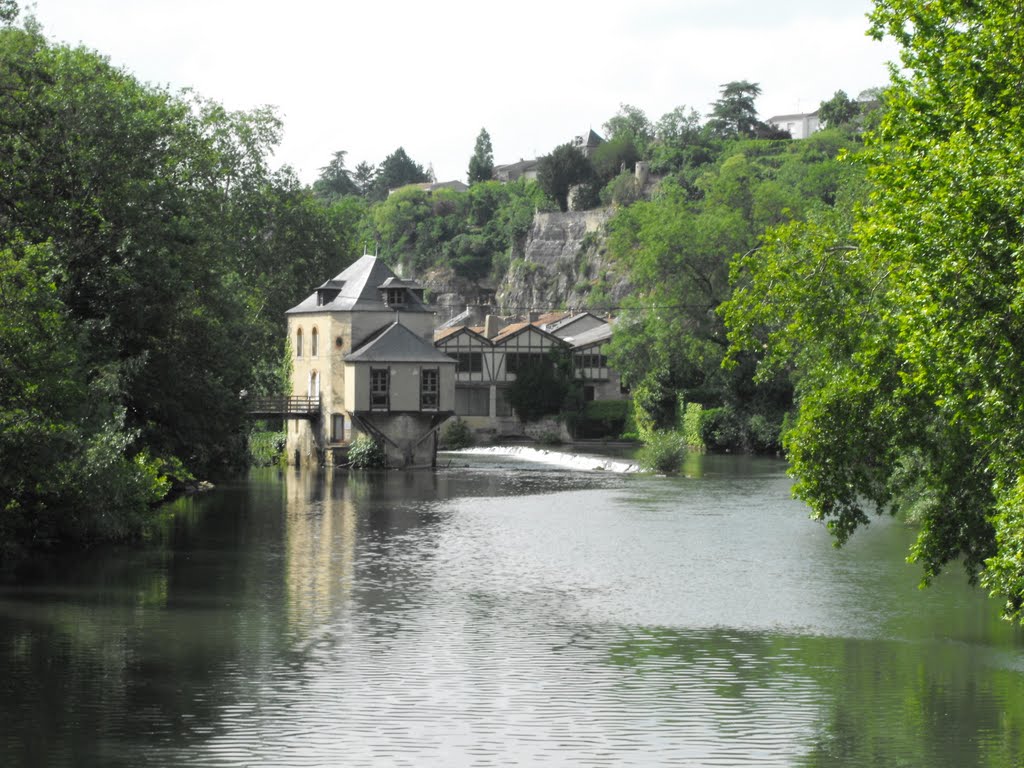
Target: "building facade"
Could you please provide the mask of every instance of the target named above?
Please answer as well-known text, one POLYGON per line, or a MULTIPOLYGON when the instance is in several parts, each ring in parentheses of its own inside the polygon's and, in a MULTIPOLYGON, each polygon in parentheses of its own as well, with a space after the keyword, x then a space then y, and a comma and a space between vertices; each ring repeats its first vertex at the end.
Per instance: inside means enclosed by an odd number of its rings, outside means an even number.
POLYGON ((390 465, 406 467, 434 464, 438 426, 454 411, 455 362, 432 345, 434 314, 423 298, 423 290, 415 282, 399 279, 381 259, 366 254, 348 268, 324 284, 286 313, 292 366, 291 393, 316 398, 320 403, 318 419, 288 419, 286 451, 290 462, 334 462, 335 454, 341 454, 358 434, 370 435, 381 443, 390 465))

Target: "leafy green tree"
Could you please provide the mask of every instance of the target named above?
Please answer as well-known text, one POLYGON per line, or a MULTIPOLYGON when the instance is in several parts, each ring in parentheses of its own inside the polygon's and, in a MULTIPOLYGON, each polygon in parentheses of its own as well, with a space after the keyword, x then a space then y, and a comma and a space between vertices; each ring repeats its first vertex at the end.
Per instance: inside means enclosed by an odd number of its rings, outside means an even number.
POLYGON ((555 148, 550 154, 540 158, 537 171, 537 183, 547 196, 553 200, 564 213, 569 207, 568 195, 573 186, 591 181, 593 177, 593 169, 587 158, 574 145, 566 143, 555 148))
POLYGON ((1016 6, 1006 3, 926 3, 913 0, 879 0, 871 16, 874 36, 891 35, 901 46, 901 66, 885 96, 889 105, 869 156, 873 194, 861 216, 816 217, 805 225, 790 225, 772 235, 757 261, 746 259, 730 322, 738 348, 768 347, 767 365, 792 368, 798 380, 799 415, 786 443, 797 481, 795 491, 843 542, 876 511, 912 513, 920 528, 910 557, 923 565, 925 583, 955 560, 1004 602, 1007 617, 1024 619, 1024 433, 1020 415, 1024 382, 1024 319, 1020 299, 1021 233, 1024 229, 1024 133, 1016 91, 1024 72, 1023 46, 1016 6))
POLYGON ((53 470, 74 481, 27 484, 12 473, 3 477, 3 493, 19 496, 16 531, 40 541, 137 535, 154 493, 167 489, 163 477, 212 476, 237 468, 245 459, 245 416, 241 390, 273 386, 283 332, 283 311, 294 298, 294 284, 285 286, 288 276, 302 275, 305 286, 321 280, 352 222, 315 202, 289 171, 271 172, 267 162, 280 136, 281 122, 268 110, 232 114, 213 102, 176 96, 142 84, 89 50, 49 44, 35 28, 0 27, 0 249, 3 253, 7 325, 0 329, 0 350, 27 363, 22 385, 0 393, 0 411, 13 419, 5 433, 30 456, 36 448, 49 454, 64 441, 71 444, 53 470), (26 406, 25 393, 41 383, 61 401, 45 422, 30 414, 49 405, 40 398, 26 406), (51 381, 33 355, 56 334, 50 365, 59 382, 51 381), (109 505, 107 518, 90 518, 98 504, 82 497, 94 492, 109 505), (24 323, 33 313, 46 320, 41 326, 24 323))
POLYGON ((371 199, 380 201, 387 198, 389 191, 411 184, 427 182, 431 180, 427 172, 422 166, 411 159, 401 146, 379 164, 369 195, 371 199))
POLYGON ((17 17, 19 12, 18 6, 15 0, 0 0, 0 22, 7 24, 13 23, 17 17))
POLYGON ((761 91, 760 85, 743 80, 730 82, 721 86, 720 98, 713 103, 708 125, 709 129, 716 135, 722 138, 730 138, 755 137, 762 124, 757 117, 755 102, 761 91))
POLYGON ((555 415, 565 410, 575 411, 578 405, 573 396, 578 394, 573 385, 571 356, 564 350, 552 349, 546 359, 533 361, 522 366, 516 373, 516 379, 508 389, 508 399, 519 419, 523 422, 536 421, 546 416, 555 415))
POLYGON ((825 127, 840 127, 851 123, 860 113, 859 104, 848 97, 844 91, 838 90, 831 99, 821 102, 818 111, 818 118, 825 127))
POLYGON ((607 121, 602 127, 610 141, 618 140, 623 144, 631 144, 640 157, 646 157, 651 143, 654 137, 654 128, 644 112, 638 108, 628 104, 621 104, 618 113, 607 121))
POLYGON ((476 140, 474 151, 469 163, 468 180, 470 185, 491 180, 494 170, 493 150, 490 137, 486 129, 482 128, 476 140))
POLYGON ((320 175, 313 185, 313 191, 318 199, 328 201, 348 195, 359 194, 359 189, 352 177, 351 173, 345 166, 346 151, 342 150, 336 152, 328 165, 320 169, 320 175))
POLYGON ((368 196, 373 186, 377 176, 377 167, 364 161, 357 164, 352 174, 352 179, 358 193, 362 196, 368 196))

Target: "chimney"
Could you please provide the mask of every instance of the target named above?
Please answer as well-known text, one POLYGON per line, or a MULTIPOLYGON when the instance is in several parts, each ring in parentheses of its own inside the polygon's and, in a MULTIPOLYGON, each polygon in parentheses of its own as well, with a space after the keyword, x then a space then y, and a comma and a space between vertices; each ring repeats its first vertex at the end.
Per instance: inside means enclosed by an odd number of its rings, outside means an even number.
POLYGON ((501 330, 506 325, 504 321, 501 317, 490 314, 484 318, 484 336, 489 339, 494 338, 501 330))

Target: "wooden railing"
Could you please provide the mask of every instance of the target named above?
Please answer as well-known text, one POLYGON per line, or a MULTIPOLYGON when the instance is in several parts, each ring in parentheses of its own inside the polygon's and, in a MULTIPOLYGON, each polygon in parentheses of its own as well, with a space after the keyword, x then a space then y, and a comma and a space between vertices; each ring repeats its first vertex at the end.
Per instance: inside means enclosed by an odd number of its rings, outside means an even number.
POLYGON ((254 396, 247 399, 247 412, 253 416, 267 418, 297 418, 314 419, 320 416, 320 402, 319 397, 295 396, 266 396, 258 397, 254 396))

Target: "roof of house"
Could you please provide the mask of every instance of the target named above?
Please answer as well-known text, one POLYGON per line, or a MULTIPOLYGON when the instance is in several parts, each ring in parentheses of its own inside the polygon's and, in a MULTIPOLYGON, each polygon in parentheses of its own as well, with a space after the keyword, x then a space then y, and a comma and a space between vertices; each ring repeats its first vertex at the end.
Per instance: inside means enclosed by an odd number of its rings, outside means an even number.
POLYGON ((806 113, 797 113, 777 115, 767 118, 765 122, 776 124, 782 121, 817 117, 817 111, 806 113))
POLYGON ((497 345, 505 342, 511 338, 518 335, 523 332, 532 331, 543 335, 558 342, 562 340, 545 330, 529 322, 513 323, 501 329, 499 333, 491 339, 492 344, 497 345))
POLYGON ((578 349, 605 342, 611 339, 612 335, 612 325, 607 322, 599 326, 584 331, 575 336, 567 337, 564 340, 570 343, 574 349, 578 349))
POLYGON ((491 344, 490 340, 474 329, 464 326, 436 329, 434 333, 434 342, 437 344, 448 340, 462 333, 477 340, 488 346, 491 344))
POLYGON ((532 159, 528 160, 522 159, 517 162, 513 163, 494 166, 494 173, 496 174, 503 171, 508 172, 515 171, 524 173, 536 167, 539 163, 539 159, 532 159))
POLYGON ((602 323, 607 323, 604 319, 599 317, 588 311, 582 312, 570 315, 567 313, 562 317, 552 321, 544 325, 544 329, 550 332, 554 332, 558 330, 563 329, 588 317, 588 316, 602 323))
POLYGON ((437 349, 429 342, 416 334, 397 321, 373 335, 356 350, 345 356, 345 362, 393 362, 447 364, 456 364, 454 360, 437 349))
MULTIPOLYGON (((300 303, 285 313, 290 314, 347 311, 389 311, 379 288, 390 280, 397 281, 405 288, 415 284, 410 281, 400 280, 382 259, 368 254, 363 256, 335 277, 327 281, 300 303), (337 296, 322 305, 317 299, 321 290, 339 290, 337 296)), ((423 312, 432 311, 411 290, 402 311, 423 312)))
POLYGON ((533 324, 542 328, 559 321, 569 316, 571 314, 567 311, 553 311, 542 314, 533 321, 533 324))

